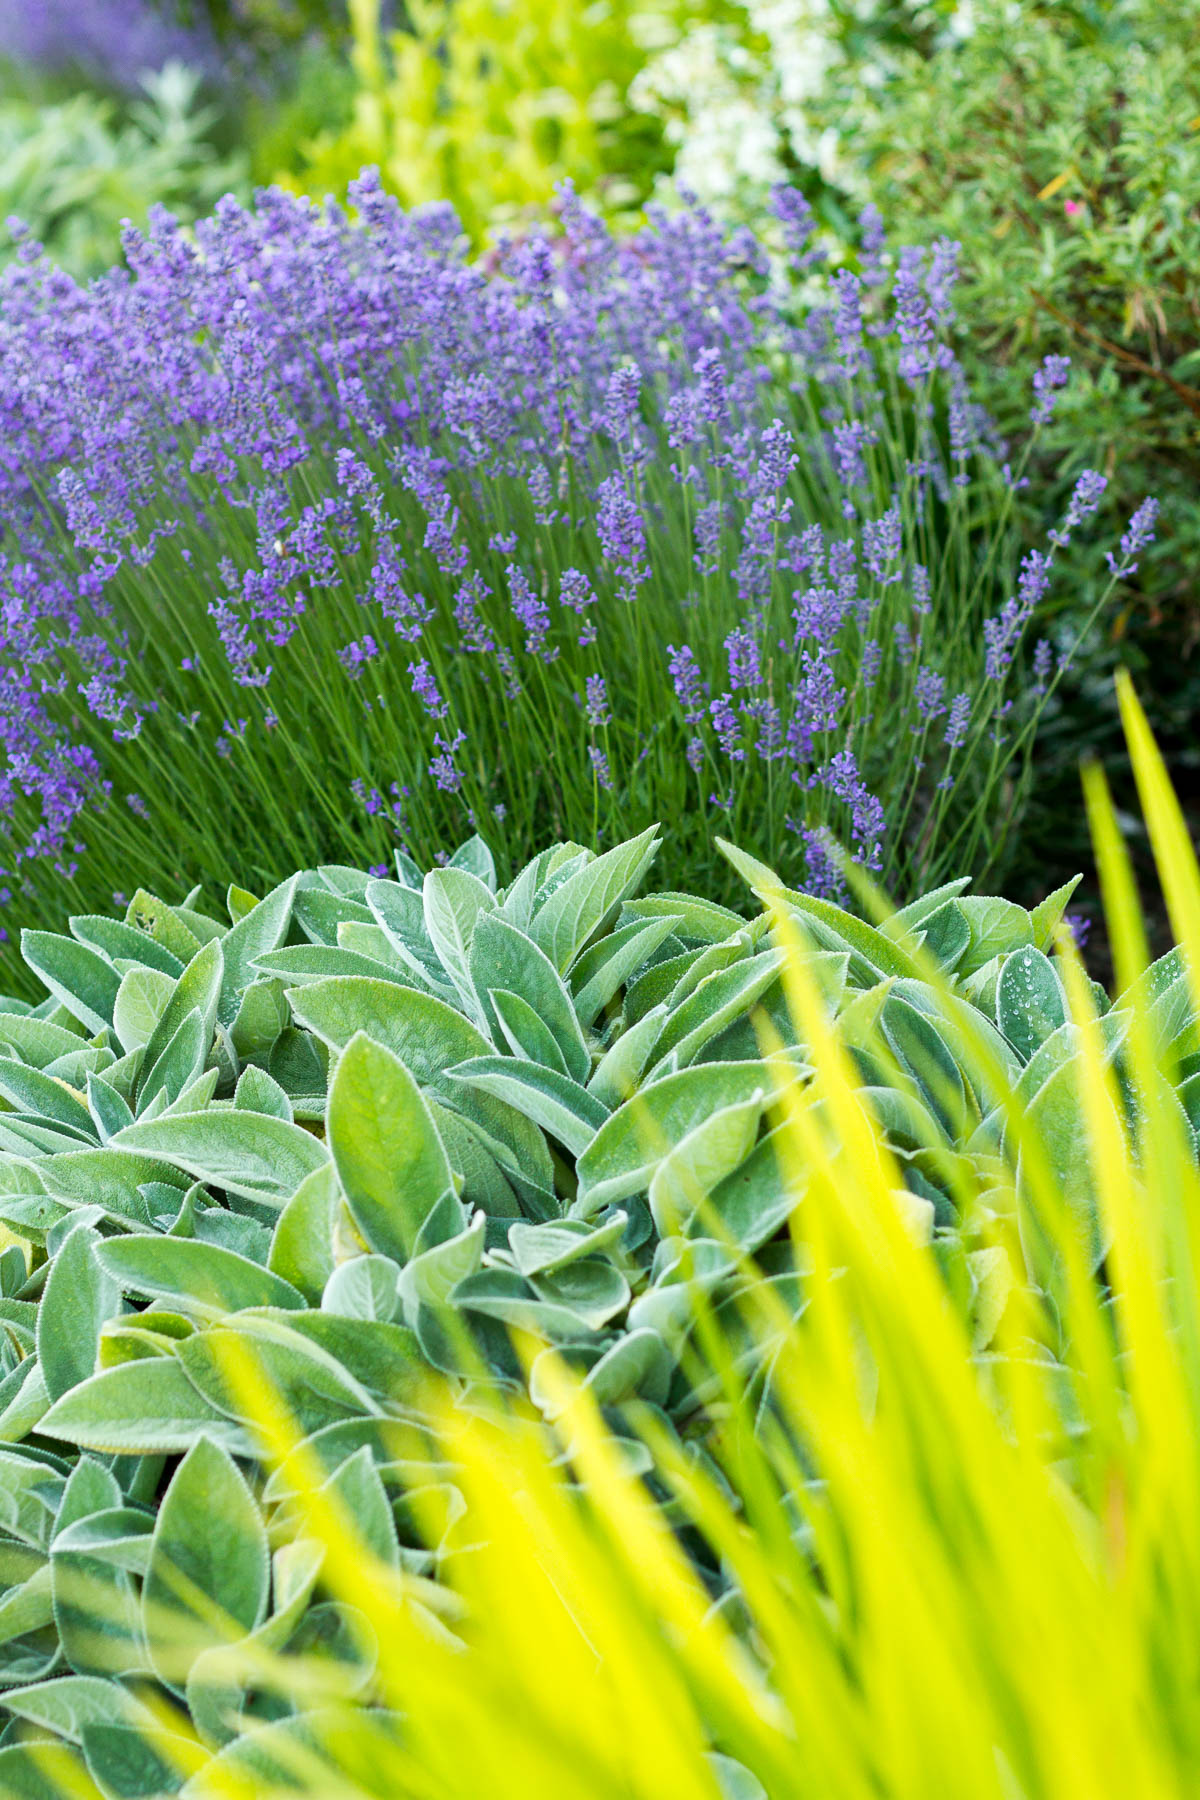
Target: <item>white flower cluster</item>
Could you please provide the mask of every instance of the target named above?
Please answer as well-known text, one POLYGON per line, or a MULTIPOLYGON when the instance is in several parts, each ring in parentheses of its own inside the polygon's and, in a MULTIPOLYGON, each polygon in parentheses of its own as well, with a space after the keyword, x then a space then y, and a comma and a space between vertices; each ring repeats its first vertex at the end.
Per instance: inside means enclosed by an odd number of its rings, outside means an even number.
MULTIPOLYGON (((740 17, 733 23, 696 22, 669 46, 653 51, 629 91, 633 106, 664 118, 668 142, 676 151, 672 185, 683 185, 703 201, 739 199, 752 203, 798 164, 816 170, 825 183, 859 199, 865 198, 864 182, 851 149, 856 124, 893 63, 883 44, 883 25, 901 10, 915 17, 928 9, 923 0, 859 0, 834 6, 830 0, 740 0, 740 17), (851 25, 875 40, 871 58, 852 63, 846 45, 851 25), (838 96, 837 125, 828 122, 830 100, 838 96)), ((969 33, 971 0, 962 0, 942 29, 957 36, 969 33)))

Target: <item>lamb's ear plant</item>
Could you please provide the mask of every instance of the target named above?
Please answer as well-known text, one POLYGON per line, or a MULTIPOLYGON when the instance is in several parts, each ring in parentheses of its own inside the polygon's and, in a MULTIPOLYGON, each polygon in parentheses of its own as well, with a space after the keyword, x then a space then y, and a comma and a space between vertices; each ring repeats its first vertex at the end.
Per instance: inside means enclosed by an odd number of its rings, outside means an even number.
MULTIPOLYGON (((1091 1181, 1103 1269, 1049 1153, 1038 1192, 1041 1282, 1028 1279, 1012 1219, 996 1214, 986 1235, 1018 1277, 1000 1305, 987 1351, 907 1199, 906 1170, 863 1096, 859 1044, 846 1040, 790 898, 761 869, 794 1038, 805 1040, 811 1080, 763 1046, 781 1161, 799 1180, 788 1228, 792 1295, 765 1253, 748 1260, 735 1306, 713 1293, 701 1245, 691 1251, 681 1294, 715 1377, 701 1454, 652 1401, 607 1408, 569 1353, 519 1332, 513 1362, 537 1394, 415 1380, 395 1418, 354 1417, 349 1372, 317 1350, 302 1382, 290 1361, 305 1309, 269 1304, 238 1315, 253 1331, 212 1347, 209 1382, 241 1416, 246 1442, 198 1445, 176 1466, 154 1521, 143 1493, 117 1506, 101 1458, 85 1457, 60 1493, 52 1451, 34 1439, 4 1452, 15 1468, 7 1566, 30 1565, 18 1606, 32 1620, 45 1514, 56 1503, 91 1578, 111 1581, 105 1641, 127 1672, 36 1672, 9 1690, 0 1792, 39 1799, 183 1792, 190 1800, 278 1792, 383 1797, 693 1795, 699 1800, 976 1797, 1187 1796, 1198 1772, 1192 1620, 1200 1600, 1199 1305, 1193 1273, 1200 1188, 1193 1135, 1175 1098, 1131 878, 1101 780, 1087 787, 1114 952, 1129 1018, 1119 1059, 1070 941, 1060 936, 1056 969, 1077 1034, 1078 1127, 1071 1156, 1091 1181), (305 1408, 348 1411, 314 1432, 305 1408), (745 1353, 771 1346, 765 1369, 745 1353)), ((1189 989, 1200 966, 1200 871, 1139 711, 1123 698, 1146 813, 1189 989)), ((382 1292, 382 1253, 358 1256, 362 1293, 382 1292)), ((1019 1106, 1011 1123, 1024 1156, 1045 1134, 1019 1106)), ((659 1202, 685 1212, 688 1179, 659 1186, 659 1202)), ((921 961, 913 927, 883 939, 921 961)), ((853 934, 855 953, 884 952, 867 928, 853 934)), ((54 1628, 41 1626, 20 1649, 30 1660, 54 1628)), ((366 1037, 344 1052, 372 1061, 366 1037)))

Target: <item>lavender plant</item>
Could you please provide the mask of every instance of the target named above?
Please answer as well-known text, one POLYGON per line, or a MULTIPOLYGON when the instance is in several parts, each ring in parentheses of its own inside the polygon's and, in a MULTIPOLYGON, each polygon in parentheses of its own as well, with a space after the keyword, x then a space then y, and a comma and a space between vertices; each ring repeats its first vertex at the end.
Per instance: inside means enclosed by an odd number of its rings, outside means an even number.
MULTIPOLYGON (((224 867, 233 837, 253 882, 330 858, 381 864, 395 846, 425 859, 475 826, 498 838, 512 867, 550 833, 610 843, 669 818, 680 868, 720 886, 712 833, 730 834, 814 892, 838 887, 833 838, 902 894, 993 865, 1020 806, 1037 712, 1058 675, 1042 646, 1020 672, 1057 551, 1093 511, 1104 480, 1085 475, 1053 544, 1017 562, 1007 523, 1022 467, 1011 467, 970 398, 952 346, 955 246, 902 253, 889 273, 876 217, 866 217, 860 272, 822 270, 802 198, 782 190, 774 202, 785 258, 690 206, 619 242, 566 191, 555 231, 504 244, 486 267, 466 261, 453 215, 438 206, 406 217, 368 172, 352 190, 350 213, 267 190, 249 213, 228 199, 189 236, 164 215, 126 243, 129 266, 82 290, 29 247, 0 287, 0 488, 5 518, 1 803, 7 890, 34 898, 46 874, 73 909, 110 903, 137 866, 161 891, 224 867)), ((1092 603, 1129 569, 1153 525, 1144 508, 1092 603)), ((1039 372, 1033 431, 1044 423, 1065 370, 1039 372)))

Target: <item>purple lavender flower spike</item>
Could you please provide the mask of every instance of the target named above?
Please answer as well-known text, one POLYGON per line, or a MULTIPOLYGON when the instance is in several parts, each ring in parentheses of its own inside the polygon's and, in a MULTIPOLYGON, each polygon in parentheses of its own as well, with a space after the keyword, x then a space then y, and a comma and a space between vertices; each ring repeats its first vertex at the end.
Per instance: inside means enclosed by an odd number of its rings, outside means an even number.
POLYGON ((1077 480, 1060 528, 1048 532, 1049 540, 1060 548, 1068 545, 1073 531, 1083 522, 1095 513, 1108 484, 1105 476, 1093 470, 1084 470, 1077 480))
POLYGON ((691 647, 686 644, 677 649, 674 645, 668 645, 668 670, 676 698, 682 710, 684 721, 693 725, 702 721, 705 715, 705 689, 695 655, 691 647))
POLYGON ((605 679, 602 674, 594 674, 586 677, 585 715, 590 726, 594 729, 605 727, 611 720, 611 710, 609 704, 605 679))
POLYGON ((1106 553, 1109 568, 1116 577, 1125 577, 1135 572, 1138 565, 1135 559, 1154 541, 1155 527, 1160 505, 1157 499, 1150 497, 1141 503, 1132 516, 1128 528, 1121 538, 1116 556, 1111 552, 1106 553))
POLYGON ((1071 360, 1067 355, 1051 354, 1046 356, 1034 374, 1032 382, 1035 402, 1030 414, 1031 423, 1036 427, 1048 423, 1052 417, 1060 393, 1069 380, 1071 360))

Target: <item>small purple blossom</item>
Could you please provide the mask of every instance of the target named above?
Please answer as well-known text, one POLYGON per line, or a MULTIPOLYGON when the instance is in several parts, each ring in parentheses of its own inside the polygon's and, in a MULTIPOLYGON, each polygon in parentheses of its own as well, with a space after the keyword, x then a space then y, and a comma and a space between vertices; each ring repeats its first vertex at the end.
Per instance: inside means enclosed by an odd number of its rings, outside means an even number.
POLYGON ((893 506, 877 520, 866 520, 863 524, 864 561, 871 576, 884 587, 900 580, 901 571, 893 566, 902 553, 902 528, 899 507, 893 506))
POLYGON ((691 647, 686 644, 680 648, 668 644, 668 671, 676 698, 682 710, 684 720, 690 724, 698 724, 705 717, 705 689, 695 655, 691 647))
POLYGON ((466 740, 465 733, 460 730, 448 739, 436 734, 434 741, 436 753, 429 763, 429 773, 440 792, 456 793, 460 790, 465 778, 454 761, 454 757, 466 740))
POLYGON ((912 728, 915 733, 923 732, 933 721, 946 711, 945 691, 946 687, 945 678, 935 670, 922 666, 917 672, 914 690, 914 701, 917 719, 912 728))
POLYGON ((911 385, 915 385, 933 372, 935 365, 934 351, 936 314, 928 299, 922 279, 925 260, 925 251, 913 246, 906 246, 900 250, 897 273, 893 285, 895 328, 902 347, 898 365, 901 377, 911 385))
POLYGON ((1048 590, 1052 565, 1050 556, 1034 549, 1028 552, 1021 563, 1017 595, 1007 600, 999 615, 985 621, 983 626, 986 648, 985 669, 987 680, 1000 681, 1011 665, 1016 647, 1026 626, 1048 590))
POLYGON ((608 758, 604 750, 594 745, 588 745, 587 754, 594 778, 601 789, 610 790, 614 787, 608 758))
POLYGON ((642 382, 641 374, 636 365, 628 364, 613 372, 609 379, 604 411, 605 428, 614 439, 621 441, 627 437, 637 416, 642 382))
POLYGON ((525 651, 537 655, 545 662, 552 662, 558 654, 557 648, 547 652, 545 647, 551 624, 549 608, 544 599, 535 592, 526 574, 518 565, 510 564, 506 571, 513 613, 525 631, 525 651))
POLYGON ((970 695, 964 692, 955 696, 949 705, 947 722, 943 738, 944 745, 951 750, 959 748, 965 740, 969 724, 972 707, 970 695))
POLYGON ((611 714, 604 676, 598 673, 586 677, 586 691, 585 712, 588 723, 593 729, 603 728, 611 721, 611 714))
POLYGON ((1070 911, 1065 914, 1063 921, 1074 941, 1076 949, 1081 952, 1086 945, 1092 926, 1092 922, 1087 915, 1079 911, 1070 911))
POLYGON ((810 206, 797 188, 779 184, 770 191, 769 208, 780 224, 787 249, 795 266, 801 269, 810 267, 815 260, 819 260, 820 253, 807 250, 814 228, 814 217, 810 206))
POLYGON ((1071 360, 1067 355, 1051 354, 1046 356, 1034 374, 1032 383, 1035 399, 1030 415, 1031 422, 1036 428, 1050 422, 1060 393, 1069 380, 1071 360))
POLYGON ((720 750, 733 761, 742 761, 745 757, 745 750, 741 743, 741 722, 728 694, 721 694, 712 700, 709 710, 720 750))
POLYGON ((618 569, 621 579, 619 593, 624 600, 633 601, 637 590, 650 576, 643 521, 636 501, 629 492, 621 475, 612 475, 600 484, 595 526, 603 553, 618 569))
POLYGON ((742 688, 751 688, 757 686, 762 678, 760 651, 758 645, 752 636, 741 628, 726 636, 725 642, 728 664, 730 690, 735 692, 742 688))
POLYGON ((439 720, 445 718, 448 712, 448 706, 440 691, 427 658, 410 664, 407 671, 411 679, 412 691, 430 717, 439 720))
POLYGON ((1069 542, 1073 531, 1083 522, 1094 514, 1107 487, 1107 479, 1097 471, 1084 470, 1077 479, 1061 525, 1057 530, 1051 530, 1048 534, 1050 541, 1059 547, 1065 547, 1069 542))
POLYGON ((1157 499, 1150 497, 1143 501, 1135 511, 1125 532, 1120 541, 1117 554, 1106 553, 1109 567, 1115 577, 1125 577, 1135 572, 1138 565, 1136 559, 1154 540, 1159 504, 1157 499))

